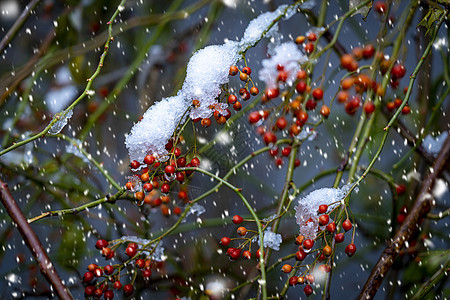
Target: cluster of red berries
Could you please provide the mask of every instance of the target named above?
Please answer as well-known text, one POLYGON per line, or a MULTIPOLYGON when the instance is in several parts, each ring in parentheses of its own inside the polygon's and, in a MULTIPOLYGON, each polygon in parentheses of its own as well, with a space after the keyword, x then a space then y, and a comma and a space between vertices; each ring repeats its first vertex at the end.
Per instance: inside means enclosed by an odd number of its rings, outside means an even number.
MULTIPOLYGON (((243 240, 238 247, 229 247, 227 250, 227 254, 231 260, 236 260, 241 257, 241 253, 244 259, 251 259, 252 255, 251 250, 251 244, 253 239, 257 234, 257 232, 253 230, 248 230, 245 226, 241 226, 236 229, 236 233, 241 237, 237 238, 221 237, 220 243, 224 246, 229 246, 232 240, 243 240), (249 232, 254 235, 251 237, 245 237, 249 232), (248 246, 248 250, 242 251, 246 246, 248 246)), ((244 220, 240 215, 236 215, 232 217, 232 222, 237 225, 243 224, 244 220)), ((255 254, 256 259, 259 259, 261 254, 259 247, 255 254)))
MULTIPOLYGON (((341 88, 336 97, 339 103, 345 103, 345 110, 350 115, 354 115, 359 107, 362 105, 362 95, 370 89, 372 89, 376 95, 382 97, 385 95, 385 91, 380 84, 373 80, 367 75, 363 73, 354 74, 346 78, 341 81, 341 88), (349 89, 354 88, 354 93, 349 89)), ((385 74, 392 65, 392 61, 384 57, 383 53, 376 53, 373 45, 369 44, 362 48, 358 47, 354 48, 351 54, 344 54, 341 58, 341 66, 348 71, 353 72, 359 68, 358 61, 362 59, 367 59, 372 58, 375 54, 380 67, 381 74, 385 74)), ((391 72, 391 79, 390 83, 393 88, 397 88, 399 84, 399 80, 405 76, 406 70, 402 64, 398 63, 393 65, 391 72)), ((364 110, 367 115, 372 114, 375 110, 375 105, 370 101, 366 101, 364 105, 364 110)), ((386 105, 390 111, 401 105, 402 102, 399 98, 400 102, 390 102, 386 105)), ((409 114, 410 108, 406 105, 402 111, 403 114, 409 114)))
POLYGON ((317 40, 317 36, 314 32, 310 32, 305 35, 307 36, 300 35, 296 37, 295 42, 300 45, 303 45, 304 51, 308 54, 310 54, 314 52, 315 47, 314 42, 318 41, 317 40))
POLYGON ((157 161, 153 155, 147 155, 144 159, 143 163, 135 160, 130 163, 131 171, 141 169, 133 175, 135 179, 142 182, 142 190, 136 191, 135 192, 136 185, 132 181, 126 182, 126 188, 131 191, 135 191, 134 194, 137 204, 141 205, 145 203, 153 207, 160 207, 164 216, 169 216, 173 213, 177 215, 181 214, 181 209, 176 202, 172 201, 174 206, 173 210, 170 209, 171 200, 168 194, 173 189, 173 185, 177 183, 180 184, 178 195, 179 200, 184 203, 188 203, 189 199, 186 186, 182 185, 190 174, 194 172, 191 170, 176 170, 180 168, 200 167, 200 161, 197 157, 193 157, 188 163, 186 158, 187 154, 183 156, 180 148, 175 146, 173 140, 170 140, 165 147, 169 152, 169 158, 165 161, 157 161))
MULTIPOLYGON (((114 290, 118 291, 122 289, 122 284, 120 280, 120 270, 117 265, 113 265, 109 264, 102 267, 95 264, 90 264, 87 269, 89 270, 83 275, 83 282, 87 284, 85 288, 85 297, 93 297, 98 300, 102 296, 106 299, 114 299, 114 290), (94 281, 97 279, 99 280, 104 279, 100 282, 94 281)), ((105 259, 108 260, 114 257, 115 253, 109 246, 109 243, 103 239, 99 239, 96 243, 96 248, 100 250, 105 259)), ((133 294, 134 288, 132 284, 126 284, 123 288, 123 292, 125 296, 129 296, 133 294)), ((134 244, 135 251, 128 251, 131 244, 128 245, 126 255, 133 254, 133 257, 137 252, 137 245, 134 244)))
MULTIPOLYGON (((331 271, 331 258, 334 250, 330 245, 333 238, 334 238, 335 243, 342 243, 345 239, 345 233, 349 231, 353 228, 352 222, 348 219, 342 222, 342 226, 343 232, 337 232, 336 222, 329 216, 333 213, 335 214, 335 218, 337 218, 337 210, 339 206, 328 212, 329 208, 328 205, 323 204, 318 207, 318 229, 319 233, 315 239, 308 239, 302 235, 296 236, 295 243, 299 246, 298 250, 295 254, 296 261, 303 262, 312 252, 317 252, 316 258, 314 260, 307 269, 302 276, 293 276, 289 278, 289 284, 292 286, 299 284, 307 284, 304 289, 305 294, 308 296, 312 294, 313 290, 310 284, 314 283, 315 279, 314 275, 310 273, 306 274, 317 267, 320 272, 327 273, 331 271), (317 241, 322 241, 322 246, 313 250, 314 246, 317 241)), ((356 247, 353 241, 354 234, 352 236, 352 242, 345 247, 345 253, 350 257, 354 255, 356 251, 356 247)), ((295 268, 299 268, 300 266, 293 266, 289 264, 285 264, 282 268, 282 272, 289 273, 295 268)))

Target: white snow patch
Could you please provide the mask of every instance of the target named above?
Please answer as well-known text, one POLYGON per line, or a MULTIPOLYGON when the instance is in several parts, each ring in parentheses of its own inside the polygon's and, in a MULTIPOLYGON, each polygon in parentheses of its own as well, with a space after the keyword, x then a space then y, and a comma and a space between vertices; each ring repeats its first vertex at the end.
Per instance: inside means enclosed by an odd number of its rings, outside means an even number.
POLYGON ((319 226, 318 217, 318 209, 320 205, 324 204, 328 205, 328 211, 330 211, 334 208, 339 205, 339 201, 343 200, 343 199, 353 184, 348 184, 340 188, 322 188, 313 191, 306 196, 299 199, 298 204, 295 208, 296 213, 295 214, 297 224, 300 226, 300 234, 304 236, 307 239, 315 239, 319 226))

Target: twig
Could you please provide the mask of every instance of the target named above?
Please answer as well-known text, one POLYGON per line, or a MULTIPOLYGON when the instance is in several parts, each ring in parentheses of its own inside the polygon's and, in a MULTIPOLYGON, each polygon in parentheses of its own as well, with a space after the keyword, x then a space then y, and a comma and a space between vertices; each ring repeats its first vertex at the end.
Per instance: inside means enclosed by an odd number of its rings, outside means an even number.
POLYGON ((0 42, 0 53, 1 55, 6 47, 14 37, 25 22, 28 18, 31 12, 37 5, 40 1, 41 0, 32 0, 24 9, 19 17, 7 33, 0 42))
POLYGON ((398 230, 389 246, 383 251, 377 263, 374 267, 359 296, 358 299, 370 299, 374 297, 383 280, 403 246, 410 238, 418 228, 419 221, 429 210, 432 204, 432 197, 429 195, 434 182, 447 160, 450 150, 450 137, 447 138, 438 156, 423 183, 417 198, 411 210, 403 224, 398 230))
POLYGON ((57 295, 61 299, 73 299, 73 298, 68 289, 63 284, 59 275, 53 265, 53 264, 45 251, 36 234, 28 223, 21 210, 12 196, 8 188, 7 184, 0 180, 1 201, 10 216, 16 225, 23 239, 35 258, 39 265, 41 272, 54 289, 57 295))

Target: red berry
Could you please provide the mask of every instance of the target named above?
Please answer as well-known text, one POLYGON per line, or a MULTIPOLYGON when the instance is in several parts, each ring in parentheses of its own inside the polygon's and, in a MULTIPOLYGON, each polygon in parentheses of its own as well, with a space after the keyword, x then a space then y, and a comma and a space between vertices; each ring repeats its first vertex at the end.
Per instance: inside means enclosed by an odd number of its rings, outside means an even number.
POLYGON ((183 172, 178 172, 176 175, 176 180, 181 183, 184 181, 185 177, 183 172))
POLYGON ((123 287, 124 295, 127 296, 131 296, 133 294, 134 290, 134 288, 132 284, 128 284, 123 287))
POLYGON ((96 290, 95 286, 87 286, 85 289, 84 294, 85 292, 85 296, 89 297, 94 295, 95 290, 96 290))
POLYGON ((286 81, 288 77, 288 73, 285 71, 280 71, 278 74, 277 80, 281 82, 286 82, 286 81))
POLYGON ((111 275, 114 271, 114 267, 111 265, 107 265, 104 267, 104 271, 106 275, 111 275))
POLYGON ((242 72, 248 75, 252 74, 251 73, 251 69, 248 67, 244 67, 242 70, 242 72))
POLYGON ((173 212, 175 215, 180 215, 181 213, 181 208, 177 206, 178 207, 174 207, 173 212))
POLYGON ((243 250, 236 248, 229 248, 229 252, 228 250, 227 253, 232 260, 235 260, 239 258, 241 254, 241 251, 243 250))
POLYGON ((138 161, 134 160, 130 163, 130 167, 133 169, 136 169, 140 167, 140 163, 138 161))
POLYGON ((309 297, 312 293, 313 295, 313 289, 309 284, 304 287, 304 292, 307 297, 309 297))
POLYGON ((306 258, 307 254, 304 250, 300 250, 296 252, 296 260, 301 261, 302 261, 306 258))
POLYGON ((326 105, 324 105, 326 104, 322 105, 320 112, 323 117, 328 118, 328 115, 329 117, 331 110, 330 112, 330 108, 326 105))
POLYGON ((144 259, 137 259, 135 263, 136 268, 141 269, 145 266, 145 262, 144 259))
POLYGON ((108 247, 106 247, 102 249, 101 252, 102 256, 107 257, 109 254, 110 256, 110 254, 112 250, 108 247))
POLYGON ((387 6, 385 2, 383 1, 376 1, 373 6, 375 11, 381 15, 383 15, 387 10, 387 6))
POLYGON ((243 88, 242 87, 239 91, 239 93, 242 99, 245 101, 250 99, 250 94, 247 89, 243 88))
POLYGON ((259 89, 257 87, 253 86, 250 90, 250 94, 254 96, 258 95, 259 91, 259 89))
POLYGON ((319 218, 319 224, 323 226, 327 225, 329 222, 329 215, 325 214, 323 216, 322 214, 319 218))
POLYGON ((411 108, 407 105, 405 106, 404 106, 402 110, 402 114, 403 114, 405 115, 410 113, 411 112, 411 108))
POLYGON ((296 87, 296 91, 301 94, 305 92, 307 88, 307 85, 305 81, 301 80, 297 83, 296 87))
POLYGON ((326 213, 328 209, 328 205, 322 204, 324 205, 320 205, 318 211, 319 215, 320 214, 326 213))
POLYGON ((200 161, 197 157, 193 157, 195 158, 192 158, 191 162, 190 162, 193 167, 199 167, 200 165, 200 161))
POLYGON ((234 217, 233 215, 232 222, 235 224, 240 224, 245 220, 239 215, 235 215, 234 217))
POLYGON ((129 256, 130 258, 135 256, 137 252, 137 249, 133 247, 128 246, 126 249, 126 253, 128 257, 129 256))
POLYGON ((306 239, 303 243, 303 247, 306 249, 311 249, 313 247, 314 243, 314 241, 310 239, 306 239))
POLYGON ((251 252, 247 250, 248 251, 244 251, 242 255, 244 258, 245 259, 249 259, 247 260, 251 259, 251 252))
POLYGON ((290 155, 291 151, 291 147, 289 146, 285 147, 284 147, 281 152, 282 155, 286 157, 288 157, 290 155))
POLYGON ((394 65, 391 71, 391 75, 395 78, 400 78, 404 77, 406 73, 406 69, 403 64, 398 63, 394 65))
POLYGON ((371 44, 366 45, 363 49, 363 57, 366 59, 371 58, 375 53, 375 49, 373 45, 371 44))
POLYGON ((345 237, 344 233, 339 233, 335 235, 335 239, 336 243, 342 243, 344 241, 345 237))
POLYGON ((229 237, 222 237, 222 240, 221 238, 220 243, 224 246, 228 246, 230 244, 231 240, 229 237))
POLYGON ((327 231, 331 232, 331 233, 335 232, 336 228, 336 224, 333 222, 329 224, 326 226, 327 231))
POLYGON ((144 184, 143 187, 146 192, 151 192, 153 189, 153 185, 149 182, 148 182, 144 184))
POLYGON ((165 173, 167 174, 171 174, 175 173, 175 167, 171 165, 169 165, 165 167, 165 173))
POLYGON ((309 33, 308 33, 306 37, 307 37, 308 40, 312 42, 317 40, 317 35, 315 33, 311 32, 309 33))
POLYGON ((327 257, 331 255, 332 254, 332 250, 331 246, 327 245, 325 247, 324 245, 323 252, 322 250, 323 255, 327 257))
POLYGON ((94 278, 94 274, 91 272, 86 272, 83 277, 83 281, 87 283, 91 282, 94 278))
POLYGON ((229 95, 228 100, 229 103, 231 104, 235 104, 237 100, 237 97, 234 95, 229 95))
POLYGON ((95 269, 93 273, 94 273, 95 277, 101 277, 103 274, 103 270, 99 268, 98 268, 96 269, 95 269))
POLYGON ((286 264, 282 266, 282 271, 285 273, 290 273, 292 270, 293 269, 291 265, 287 264, 286 264))
POLYGON ((201 121, 201 125, 206 128, 210 126, 211 124, 211 120, 208 118, 203 118, 201 121))
POLYGON ((356 251, 356 247, 355 244, 352 243, 348 245, 347 246, 345 249, 345 253, 350 257, 354 255, 356 251))
POLYGON ((352 224, 350 220, 348 219, 347 219, 343 222, 342 226, 345 231, 349 231, 352 227, 352 224))
POLYGON ((294 277, 290 277, 289 280, 289 285, 293 286, 297 284, 298 282, 298 277, 296 276, 292 276, 294 277))
POLYGON ((104 258, 107 260, 112 259, 114 257, 115 253, 114 251, 111 251, 109 255, 104 258))
POLYGON ((312 43, 308 43, 306 44, 305 44, 304 48, 306 53, 309 54, 311 54, 314 50, 314 44, 312 43))
POLYGON ((369 101, 364 104, 364 110, 367 115, 368 115, 372 114, 375 110, 375 106, 372 101, 369 101))
POLYGON ((167 194, 170 190, 170 185, 167 183, 163 183, 165 184, 162 184, 161 188, 161 192, 165 194, 167 194))
POLYGON ((110 300, 114 298, 114 294, 113 290, 107 290, 104 294, 104 299, 106 299, 110 300))
POLYGON ((94 291, 94 297, 98 299, 99 298, 103 295, 103 293, 102 289, 98 288, 94 291))
MULTIPOLYGON (((259 259, 261 255, 261 249, 258 249, 255 256, 256 256, 257 259, 259 259)), ((262 255, 266 255, 265 254, 264 250, 262 255)))
POLYGON ((185 167, 186 165, 186 159, 185 157, 181 157, 177 159, 177 166, 180 167, 185 167))
POLYGON ((229 75, 234 76, 239 72, 239 68, 238 70, 237 66, 231 66, 229 71, 229 75))
POLYGON ((151 269, 145 269, 142 274, 144 279, 146 279, 150 278, 152 273, 151 269))
POLYGON ((398 195, 403 195, 406 191, 406 186, 403 184, 400 184, 396 185, 396 191, 398 195))
POLYGON ((242 73, 239 74, 239 77, 241 81, 246 81, 248 80, 248 76, 247 74, 242 72, 242 73))
POLYGON ((237 234, 241 236, 245 236, 247 232, 247 229, 246 228, 241 226, 241 228, 240 226, 237 230, 237 234))
POLYGON ((267 145, 275 143, 277 141, 277 137, 276 136, 273 132, 269 131, 268 131, 264 133, 263 138, 263 139, 266 144, 267 145))
POLYGON ((122 287, 122 285, 120 281, 115 281, 113 285, 113 288, 117 290, 120 290, 122 287))
POLYGON ((105 240, 103 239, 99 239, 96 243, 96 248, 100 250, 108 246, 109 243, 105 240))
POLYGON ((152 165, 155 161, 155 159, 153 155, 147 155, 146 157, 145 155, 144 162, 145 163, 148 165, 152 165))
POLYGON ((237 103, 236 101, 233 105, 233 109, 236 111, 240 111, 242 109, 242 105, 241 103, 237 101, 237 103))
POLYGON ((261 120, 261 116, 259 112, 258 111, 254 111, 249 114, 249 122, 250 124, 254 124, 260 121, 261 120))
POLYGON ((281 117, 277 119, 276 125, 278 128, 282 130, 283 129, 287 126, 287 122, 285 118, 283 117, 281 117))
POLYGON ((321 88, 317 88, 313 90, 312 94, 313 98, 317 100, 321 100, 323 97, 323 90, 321 88))
POLYGON ((314 110, 316 108, 317 104, 317 102, 315 100, 311 99, 309 99, 306 103, 306 109, 309 110, 314 110))
POLYGON ((272 89, 267 89, 265 93, 267 97, 267 98, 272 99, 276 98, 277 96, 278 98, 279 93, 279 89, 274 88, 272 89))

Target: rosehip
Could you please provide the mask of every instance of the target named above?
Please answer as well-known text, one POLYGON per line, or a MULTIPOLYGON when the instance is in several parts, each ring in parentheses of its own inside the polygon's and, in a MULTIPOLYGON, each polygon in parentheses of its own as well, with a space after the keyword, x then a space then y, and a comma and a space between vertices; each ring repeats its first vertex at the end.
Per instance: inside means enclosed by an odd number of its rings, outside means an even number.
POLYGON ((335 239, 336 243, 342 243, 344 241, 345 237, 344 233, 339 233, 335 235, 335 239))
POLYGON ((117 290, 120 290, 122 287, 122 285, 120 281, 115 281, 113 285, 113 288, 117 290))
POLYGON ((292 276, 294 277, 290 277, 289 280, 289 285, 293 286, 297 284, 298 282, 298 277, 296 276, 292 276))
POLYGON ((309 297, 312 293, 313 295, 313 289, 309 284, 304 287, 304 292, 307 297, 309 297))
POLYGON ((129 246, 126 248, 126 252, 127 256, 131 257, 130 258, 135 256, 137 252, 137 249, 129 246))
POLYGON ((237 66, 231 66, 229 71, 229 75, 234 76, 239 72, 239 68, 238 70, 237 66))
POLYGON ((242 255, 244 258, 245 259, 249 259, 247 260, 251 259, 251 252, 247 250, 248 251, 244 251, 242 255))
POLYGON ((321 88, 317 88, 313 90, 312 94, 313 98, 317 100, 321 100, 323 97, 323 90, 321 88))
POLYGON ((245 236, 247 232, 247 229, 244 227, 239 227, 237 230, 237 234, 241 236, 245 236))
POLYGON ((306 258, 307 254, 304 250, 300 249, 302 250, 297 251, 296 254, 296 260, 298 261, 302 261, 306 258))
POLYGON ((104 267, 104 271, 106 275, 111 275, 114 271, 114 267, 111 265, 107 265, 104 267))
POLYGON ((100 250, 108 246, 109 243, 105 240, 103 239, 99 239, 96 243, 96 248, 100 250))
POLYGON ((237 224, 241 224, 244 220, 240 215, 234 215, 232 218, 232 222, 237 225, 237 224))
POLYGON ((328 209, 328 205, 324 204, 323 204, 319 206, 318 213, 321 214, 326 213, 328 209))
POLYGON ((132 295, 134 291, 134 288, 132 284, 128 284, 123 287, 124 295, 127 296, 127 297, 132 295))
POLYGON ((349 257, 353 256, 356 251, 356 247, 355 244, 352 243, 346 246, 348 247, 345 248, 345 252, 349 257))
POLYGON ((314 241, 310 239, 306 239, 308 240, 303 241, 303 247, 306 249, 311 249, 314 245, 314 241))
POLYGON ((140 163, 138 161, 134 160, 130 163, 130 167, 133 169, 136 169, 140 167, 140 163))
POLYGON ((329 215, 325 214, 323 216, 322 214, 319 218, 319 224, 323 226, 327 225, 329 222, 329 215))
POLYGON ((336 224, 333 222, 329 224, 326 226, 327 231, 330 231, 328 232, 333 233, 336 229, 336 224))
POLYGON ((254 96, 258 95, 259 91, 257 87, 253 86, 250 90, 250 94, 254 96))
POLYGON ((220 243, 224 246, 228 246, 230 244, 231 240, 229 237, 222 237, 220 241, 220 243))
POLYGON ((343 222, 342 226, 345 231, 349 231, 352 227, 352 224, 350 220, 348 219, 347 219, 343 222))
POLYGON ((287 264, 286 264, 282 266, 282 271, 285 273, 290 273, 292 270, 293 269, 291 265, 287 264))
POLYGON ((91 272, 86 272, 83 277, 83 281, 87 283, 91 282, 94 278, 95 277, 93 273, 91 272))

